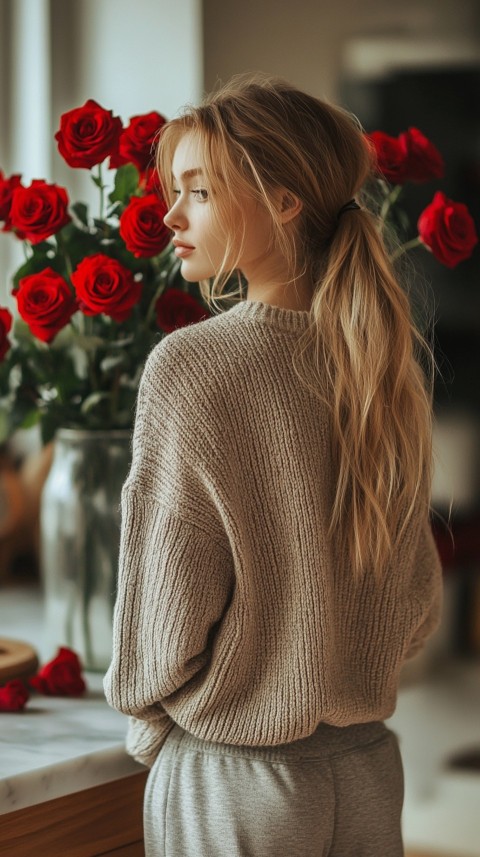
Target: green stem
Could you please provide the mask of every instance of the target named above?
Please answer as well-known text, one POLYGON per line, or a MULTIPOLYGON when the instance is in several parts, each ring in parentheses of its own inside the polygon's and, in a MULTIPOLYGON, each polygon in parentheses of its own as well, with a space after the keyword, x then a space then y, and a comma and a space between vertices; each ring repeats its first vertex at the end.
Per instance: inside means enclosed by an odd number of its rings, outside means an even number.
POLYGON ((163 292, 167 281, 178 260, 173 256, 167 269, 164 268, 163 256, 168 257, 168 248, 161 256, 152 258, 151 261, 152 265, 161 278, 160 282, 149 305, 145 318, 144 325, 146 329, 148 329, 155 313, 155 308, 157 300, 163 292))
MULTIPOLYGON (((99 381, 95 369, 95 364, 97 349, 95 348, 93 352, 88 349, 87 354, 90 382, 94 390, 99 388, 99 381)), ((84 316, 84 329, 85 335, 90 337, 94 335, 94 316, 84 316)))
POLYGON ((105 187, 103 183, 102 176, 102 166, 100 162, 98 165, 98 175, 100 194, 100 220, 103 220, 104 204, 104 191, 105 187))
POLYGON ((420 237, 418 235, 417 237, 406 242, 399 247, 395 250, 391 257, 391 261, 395 261, 397 259, 402 255, 409 250, 419 246, 423 243, 420 237))
POLYGON ((397 184, 392 190, 385 199, 381 208, 380 217, 383 222, 385 222, 388 215, 389 211, 392 206, 397 200, 401 192, 402 192, 403 186, 397 184))
POLYGON ((120 378, 120 372, 117 368, 115 375, 111 391, 110 408, 110 418, 113 425, 116 413, 118 405, 118 401, 120 378))
POLYGON ((163 279, 158 286, 150 303, 146 315, 144 325, 146 329, 148 329, 155 313, 155 309, 157 301, 163 292, 165 288, 165 282, 168 278, 168 276, 174 265, 171 265, 167 272, 165 271, 163 279))
POLYGON ((68 275, 70 280, 73 272, 73 268, 66 244, 60 231, 55 236, 57 247, 57 252, 64 257, 68 275))
MULTIPOLYGON (((79 311, 76 315, 77 317, 75 324, 72 316, 70 323, 74 330, 76 329, 79 335, 83 337, 93 336, 93 318, 79 311)), ((97 389, 99 385, 95 370, 95 357, 96 351, 92 354, 89 348, 86 352, 88 368, 88 374, 93 391, 97 389)))
POLYGON ((70 323, 73 329, 77 331, 81 336, 85 335, 85 318, 84 314, 80 311, 79 311, 71 318, 70 323))

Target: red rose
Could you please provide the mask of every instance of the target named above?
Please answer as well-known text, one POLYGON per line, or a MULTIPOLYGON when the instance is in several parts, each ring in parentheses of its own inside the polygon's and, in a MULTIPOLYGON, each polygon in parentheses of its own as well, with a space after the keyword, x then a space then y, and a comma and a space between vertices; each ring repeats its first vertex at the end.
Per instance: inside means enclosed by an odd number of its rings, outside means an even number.
POLYGON ((406 168, 406 180, 418 183, 428 181, 434 178, 441 178, 444 174, 444 162, 442 157, 437 149, 425 135, 415 127, 411 127, 405 132, 400 134, 398 139, 401 145, 404 149, 407 163, 406 168))
POLYGON ((446 197, 444 193, 439 191, 435 195, 430 205, 425 208, 418 220, 418 229, 420 239, 432 252, 437 259, 449 268, 453 268, 460 262, 470 257, 478 241, 473 220, 466 205, 452 201, 446 197))
POLYGON ((80 696, 86 689, 86 684, 81 674, 81 665, 78 657, 75 652, 68 648, 60 647, 56 657, 49 662, 33 677, 29 681, 30 685, 39 692, 51 696, 80 696))
POLYGON ((4 308, 0 308, 0 360, 3 360, 10 347, 10 343, 8 339, 7 335, 11 328, 12 322, 12 316, 8 309, 4 308))
POLYGON ((0 221, 6 221, 2 231, 9 231, 10 225, 9 217, 12 199, 14 190, 21 185, 21 175, 12 175, 9 179, 5 178, 3 173, 0 169, 0 221))
POLYGON ((373 147, 376 161, 376 168, 384 177, 389 182, 395 184, 401 184, 407 180, 407 153, 404 145, 400 143, 399 139, 390 136, 381 131, 375 131, 365 136, 367 140, 373 147))
POLYGON ((20 315, 28 325, 32 333, 43 342, 50 342, 69 321, 72 315, 77 309, 76 303, 69 286, 60 274, 49 267, 40 272, 24 277, 19 282, 19 287, 12 292, 16 297, 20 315))
POLYGON ((130 201, 120 218, 120 234, 125 242, 127 249, 137 257, 150 257, 159 254, 170 242, 171 232, 165 225, 163 221, 168 209, 164 201, 155 194, 149 194, 142 197, 131 197, 130 201))
POLYGON ((155 305, 156 317, 157 326, 168 334, 178 328, 201 321, 210 316, 192 295, 177 288, 171 287, 160 296, 155 305))
POLYGON ((68 200, 67 194, 65 189, 54 184, 48 184, 43 180, 33 180, 30 187, 19 186, 14 191, 10 211, 10 224, 17 232, 19 238, 26 239, 32 244, 36 244, 59 232, 71 219, 67 212, 68 200))
POLYGON ((154 194, 163 200, 163 195, 159 175, 156 167, 148 167, 141 175, 139 183, 140 188, 145 195, 154 194))
POLYGON ((5 712, 13 712, 23 709, 29 698, 29 694, 28 690, 20 679, 12 679, 6 683, 3 687, 0 687, 0 711, 5 712))
POLYGON ((126 268, 118 261, 103 254, 96 254, 83 259, 72 274, 71 279, 75 289, 80 308, 85 315, 97 315, 103 313, 118 322, 126 320, 131 313, 132 308, 140 299, 142 287, 142 283, 135 280, 132 271, 126 268))
POLYGON ((119 139, 122 129, 121 119, 113 116, 113 112, 102 108, 94 99, 89 99, 82 107, 76 108, 63 114, 60 120, 60 129, 55 135, 60 153, 66 162, 73 167, 81 167, 89 169, 117 151, 119 139))
MULTIPOLYGON (((119 142, 119 153, 122 163, 130 162, 134 164, 140 172, 144 172, 151 162, 154 156, 152 149, 158 137, 158 132, 166 124, 166 119, 155 110, 149 113, 132 117, 128 126, 122 131, 119 142)), ((114 162, 111 166, 117 166, 114 162)))

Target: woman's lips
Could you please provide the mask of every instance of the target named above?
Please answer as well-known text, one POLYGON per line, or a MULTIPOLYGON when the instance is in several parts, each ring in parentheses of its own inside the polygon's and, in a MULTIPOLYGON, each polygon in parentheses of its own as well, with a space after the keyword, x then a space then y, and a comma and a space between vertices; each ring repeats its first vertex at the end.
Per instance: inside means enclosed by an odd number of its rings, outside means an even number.
POLYGON ((179 243, 175 243, 175 255, 182 258, 189 255, 193 252, 195 248, 190 245, 183 244, 179 243))

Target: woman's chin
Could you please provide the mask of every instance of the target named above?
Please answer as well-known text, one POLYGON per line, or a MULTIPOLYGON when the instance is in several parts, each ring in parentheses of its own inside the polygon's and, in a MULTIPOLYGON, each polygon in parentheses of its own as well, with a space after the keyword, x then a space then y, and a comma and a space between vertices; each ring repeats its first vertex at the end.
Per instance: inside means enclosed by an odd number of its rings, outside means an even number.
POLYGON ((189 266, 182 263, 180 270, 182 276, 184 280, 191 283, 198 282, 200 278, 198 277, 198 273, 191 269, 189 271, 189 266))
POLYGON ((212 278, 215 274, 215 272, 203 271, 188 265, 189 264, 183 261, 180 270, 182 276, 184 280, 191 283, 195 283, 212 278))

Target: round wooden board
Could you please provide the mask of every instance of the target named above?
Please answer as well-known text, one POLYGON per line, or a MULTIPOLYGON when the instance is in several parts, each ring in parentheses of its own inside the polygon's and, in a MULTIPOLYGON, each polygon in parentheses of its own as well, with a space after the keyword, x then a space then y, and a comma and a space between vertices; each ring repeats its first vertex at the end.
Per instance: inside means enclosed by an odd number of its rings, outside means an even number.
POLYGON ((0 637, 0 685, 4 684, 8 681, 15 678, 25 678, 34 674, 37 670, 39 663, 38 657, 34 648, 29 644, 18 640, 14 640, 0 637))

